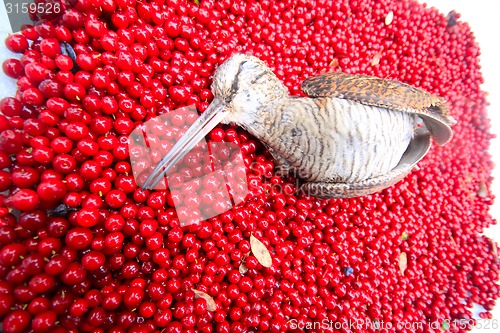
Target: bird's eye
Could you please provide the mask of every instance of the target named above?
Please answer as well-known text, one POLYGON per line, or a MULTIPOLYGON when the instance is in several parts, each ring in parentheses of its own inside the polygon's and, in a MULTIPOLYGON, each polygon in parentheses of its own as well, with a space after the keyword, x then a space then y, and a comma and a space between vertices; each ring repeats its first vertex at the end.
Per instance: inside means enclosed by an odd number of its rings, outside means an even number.
POLYGON ((225 97, 224 102, 226 103, 230 103, 232 99, 230 96, 226 96, 228 97, 225 97))

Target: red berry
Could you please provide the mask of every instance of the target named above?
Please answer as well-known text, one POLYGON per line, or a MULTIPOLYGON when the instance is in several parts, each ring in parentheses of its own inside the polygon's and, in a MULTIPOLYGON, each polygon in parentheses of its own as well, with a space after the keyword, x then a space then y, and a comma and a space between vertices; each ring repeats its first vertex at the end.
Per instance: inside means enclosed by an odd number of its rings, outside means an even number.
POLYGON ((3 331, 6 333, 21 333, 25 332, 28 328, 31 320, 30 316, 28 312, 24 310, 15 310, 8 314, 5 318, 2 323, 3 331))
POLYGON ((83 227, 91 227, 95 225, 99 222, 100 215, 98 210, 97 209, 89 208, 83 208, 78 212, 77 221, 78 225, 79 225, 83 227))
POLYGON ((38 194, 34 191, 29 189, 21 189, 12 195, 11 199, 11 203, 14 208, 20 211, 31 211, 37 208, 40 201, 38 194))
POLYGON ((28 47, 29 45, 27 40, 26 37, 21 34, 11 34, 6 38, 5 43, 5 44, 10 51, 17 53, 21 53, 25 51, 28 47))
POLYGON ((90 271, 91 270, 96 270, 100 268, 104 265, 106 257, 100 252, 92 251, 87 253, 86 253, 82 259, 82 266, 86 269, 90 271))
POLYGON ((92 231, 87 228, 78 227, 70 230, 66 235, 66 244, 72 248, 79 250, 87 247, 91 244, 92 238, 92 231))
POLYGON ((14 98, 10 97, 4 97, 0 102, 0 112, 6 116, 9 117, 17 117, 21 115, 22 107, 22 105, 20 101, 14 98))
POLYGON ((32 327, 35 333, 36 332, 48 332, 53 328, 55 327, 57 320, 57 316, 55 312, 51 311, 46 311, 35 316, 32 321, 32 327))
POLYGON ((32 87, 31 87, 23 91, 22 97, 23 101, 23 102, 29 105, 39 106, 40 105, 44 102, 45 98, 43 94, 39 89, 32 87))
POLYGON ((21 63, 18 59, 6 59, 2 64, 2 68, 5 74, 6 74, 12 78, 19 79, 25 72, 23 67, 21 63))
POLYGON ((48 201, 53 202, 57 201, 61 199, 65 196, 67 190, 65 183, 59 180, 52 179, 42 182, 37 188, 37 192, 40 199, 44 201, 48 201))
POLYGON ((40 43, 40 51, 45 55, 49 56, 50 58, 54 58, 61 53, 61 47, 58 40, 54 38, 45 38, 47 39, 43 39, 40 43))
POLYGON ((30 82, 38 83, 42 81, 47 78, 49 74, 49 70, 44 66, 40 63, 36 62, 32 62, 32 63, 27 64, 24 69, 27 77, 32 81, 30 82))

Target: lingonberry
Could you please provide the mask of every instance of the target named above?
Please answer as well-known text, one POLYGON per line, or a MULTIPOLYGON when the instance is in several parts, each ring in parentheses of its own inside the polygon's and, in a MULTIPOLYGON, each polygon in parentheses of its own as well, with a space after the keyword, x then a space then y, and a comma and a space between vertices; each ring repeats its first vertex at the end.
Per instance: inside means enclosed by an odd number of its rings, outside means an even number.
POLYGON ((89 133, 88 130, 87 126, 83 123, 79 122, 74 122, 70 124, 69 123, 67 127, 66 125, 65 132, 66 136, 70 139, 74 141, 78 141, 87 137, 89 133))
POLYGON ((73 69, 74 64, 72 59, 67 55, 63 54, 60 54, 55 57, 55 63, 58 68, 63 71, 69 71, 73 69))
POLYGON ((25 310, 14 310, 6 316, 2 323, 3 329, 6 333, 20 333, 25 332, 28 328, 30 324, 31 318, 30 314, 25 310))
POLYGON ((0 150, 10 155, 14 154, 18 152, 22 149, 22 138, 20 133, 14 130, 6 129, 0 133, 0 150))
POLYGON ((0 114, 0 132, 2 132, 9 129, 11 125, 8 119, 4 116, 0 114))
POLYGON ((54 38, 44 38, 40 43, 40 51, 45 55, 51 57, 49 58, 54 58, 59 54, 61 53, 61 47, 58 40, 54 38))
POLYGON ((14 266, 20 263, 23 257, 26 253, 26 247, 21 244, 8 244, 1 250, 0 255, 0 262, 2 265, 9 266, 14 266))
POLYGON ((105 261, 105 257, 103 253, 94 251, 90 251, 85 254, 82 259, 82 266, 86 269, 90 271, 92 271, 96 270, 100 268, 104 265, 105 261))
POLYGON ((33 168, 29 167, 18 168, 13 170, 11 174, 12 182, 15 186, 22 188, 29 188, 33 186, 38 182, 39 178, 39 174, 37 170, 33 168))
POLYGON ((73 102, 77 102, 82 100, 86 95, 86 90, 84 86, 80 83, 74 83, 68 82, 64 88, 64 96, 69 100, 73 102))
POLYGON ((82 165, 80 169, 79 174, 86 180, 93 180, 97 178, 101 175, 102 169, 102 168, 97 162, 93 161, 85 161, 82 165))
POLYGON ((64 283, 68 285, 75 285, 80 283, 83 282, 87 274, 87 271, 81 266, 77 263, 70 263, 61 276, 61 281, 64 283))
POLYGON ((38 195, 41 200, 45 201, 54 202, 58 201, 64 197, 67 191, 66 186, 63 181, 53 179, 42 182, 38 185, 37 190, 38 195))
POLYGON ((25 73, 24 69, 21 63, 18 59, 6 59, 2 64, 2 68, 5 74, 11 77, 11 78, 18 79, 24 75, 25 73))
POLYGON ((25 36, 21 34, 11 34, 7 38, 6 37, 5 44, 10 51, 17 53, 21 53, 26 50, 27 50, 29 45, 27 40, 25 36))
POLYGON ((75 160, 71 155, 67 154, 60 154, 56 156, 52 162, 52 167, 53 165, 54 170, 60 173, 65 174, 71 173, 76 167, 76 165, 77 165, 75 160))
POLYGON ((31 81, 32 82, 38 83, 42 81, 47 78, 48 78, 49 72, 49 71, 46 67, 41 64, 37 62, 31 62, 33 63, 28 63, 24 68, 26 75, 31 81))
POLYGON ((14 193, 11 197, 11 206, 20 211, 31 211, 38 207, 40 200, 38 194, 34 191, 30 189, 22 189, 14 193))
POLYGON ((92 235, 92 231, 88 228, 81 227, 77 227, 72 229, 67 232, 65 240, 67 245, 74 249, 81 250, 87 248, 91 244, 93 236, 92 235))

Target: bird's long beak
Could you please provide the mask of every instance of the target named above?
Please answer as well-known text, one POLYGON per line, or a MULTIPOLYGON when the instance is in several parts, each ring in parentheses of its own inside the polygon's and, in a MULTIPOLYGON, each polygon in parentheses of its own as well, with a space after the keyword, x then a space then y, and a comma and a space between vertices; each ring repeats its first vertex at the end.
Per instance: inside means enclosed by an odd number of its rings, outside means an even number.
POLYGON ((191 125, 186 132, 154 169, 148 177, 142 187, 144 189, 153 189, 172 168, 175 164, 185 156, 191 149, 229 114, 229 112, 222 102, 216 99, 214 100, 201 116, 191 125))

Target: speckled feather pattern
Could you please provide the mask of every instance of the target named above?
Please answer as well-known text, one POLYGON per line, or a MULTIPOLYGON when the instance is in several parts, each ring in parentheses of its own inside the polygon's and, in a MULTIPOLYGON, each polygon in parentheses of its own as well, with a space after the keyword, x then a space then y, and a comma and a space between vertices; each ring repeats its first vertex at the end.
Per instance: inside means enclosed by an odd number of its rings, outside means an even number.
MULTIPOLYGON (((355 197, 375 192, 392 185, 404 177, 427 152, 431 144, 431 134, 440 145, 448 142, 452 138, 451 123, 445 101, 422 90, 402 83, 372 77, 338 73, 327 73, 307 79, 302 85, 303 91, 310 97, 290 97, 288 90, 264 62, 252 56, 241 54, 234 54, 217 69, 213 79, 212 88, 214 99, 197 125, 190 128, 191 133, 199 133, 198 129, 210 130, 208 122, 214 127, 212 119, 241 126, 261 141, 270 151, 280 168, 289 171, 304 181, 302 188, 310 194, 324 198, 355 197), (420 117, 423 121, 422 127, 417 126, 420 117)), ((171 157, 166 157, 162 161, 166 165, 171 157)), ((177 152, 168 154, 178 156, 177 152)))
POLYGON ((216 72, 212 88, 217 104, 223 103, 229 112, 223 122, 236 124, 244 128, 264 143, 281 169, 294 171, 295 175, 305 181, 303 188, 310 194, 325 198, 336 197, 351 197, 369 194, 392 185, 404 177, 427 152, 430 146, 430 135, 440 144, 448 142, 452 136, 450 125, 453 121, 448 116, 448 109, 444 100, 425 91, 402 83, 374 77, 341 73, 328 73, 309 78, 302 84, 302 89, 309 97, 290 97, 286 88, 263 62, 252 56, 236 54, 220 66, 216 72), (424 121, 423 132, 415 140, 415 129, 419 117, 424 121))
POLYGON ((352 101, 334 98, 290 98, 272 106, 276 112, 262 110, 259 117, 250 124, 240 124, 272 149, 274 155, 278 155, 297 171, 303 180, 342 183, 354 183, 387 173, 398 164, 412 137, 414 124, 413 116, 407 113, 387 111, 387 109, 371 107, 352 101))
POLYGON ((443 98, 433 95, 421 89, 399 82, 366 75, 356 75, 340 72, 330 72, 324 74, 308 78, 303 82, 301 87, 304 93, 311 97, 333 97, 356 101, 366 105, 386 108, 391 110, 417 114, 427 123, 430 131, 433 135, 438 144, 443 145, 452 139, 452 132, 450 126, 454 122, 449 116, 449 110, 447 104, 443 98))

